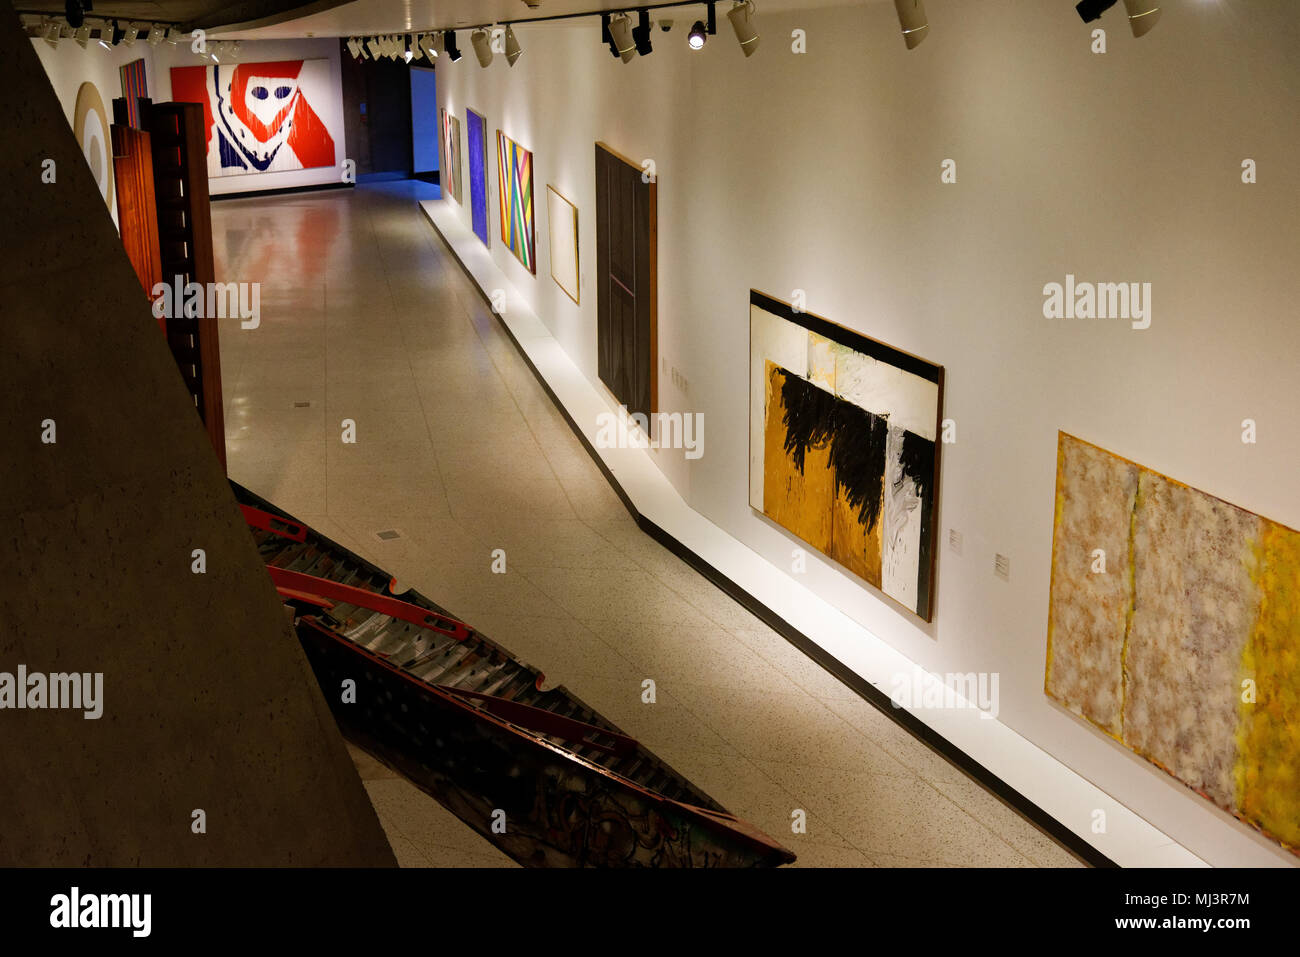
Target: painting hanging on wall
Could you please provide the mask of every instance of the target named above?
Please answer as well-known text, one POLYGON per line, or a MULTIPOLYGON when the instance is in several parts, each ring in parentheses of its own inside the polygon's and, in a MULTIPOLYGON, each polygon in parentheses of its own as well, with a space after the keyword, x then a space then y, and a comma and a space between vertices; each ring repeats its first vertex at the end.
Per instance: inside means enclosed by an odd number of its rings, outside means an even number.
POLYGON ((932 620, 943 368, 755 291, 750 292, 750 505, 927 622, 932 620))
POLYGON ((531 273, 536 274, 532 162, 532 153, 517 144, 499 130, 497 134, 498 156, 498 181, 501 237, 503 242, 531 273))
POLYGON ((467 142, 469 157, 469 175, 471 191, 471 222, 473 231, 485 245, 489 245, 488 183, 487 172, 488 167, 486 131, 487 127, 484 117, 471 109, 467 109, 467 142))
POLYGON ((288 171, 335 166, 335 143, 341 130, 329 130, 318 112, 331 92, 329 60, 312 59, 239 64, 177 67, 171 68, 172 100, 203 103, 209 177, 288 171))
POLYGON ((458 203, 462 203, 462 175, 459 119, 445 109, 440 109, 441 149, 441 161, 440 184, 445 195, 453 199, 458 203))
POLYGON ((658 298, 657 217, 658 177, 646 176, 641 164, 598 141, 594 153, 595 183, 595 281, 597 308, 597 376, 618 403, 632 416, 644 416, 651 424, 659 410, 657 310, 658 298))
POLYGON ((97 187, 111 212, 114 206, 115 192, 113 174, 113 160, 110 136, 110 126, 102 97, 95 85, 87 80, 79 87, 74 109, 74 134, 86 160, 97 187))
POLYGON ((126 102, 128 125, 134 129, 141 129, 141 123, 139 99, 148 97, 145 62, 142 58, 123 65, 120 69, 122 96, 126 102))
POLYGON ((1065 433, 1059 433, 1045 691, 1049 697, 1211 801, 1300 854, 1300 538, 1300 533, 1237 507, 1065 433))
POLYGON ((579 303, 578 211, 575 206, 548 184, 548 223, 550 246, 550 261, 552 278, 575 303, 579 303))

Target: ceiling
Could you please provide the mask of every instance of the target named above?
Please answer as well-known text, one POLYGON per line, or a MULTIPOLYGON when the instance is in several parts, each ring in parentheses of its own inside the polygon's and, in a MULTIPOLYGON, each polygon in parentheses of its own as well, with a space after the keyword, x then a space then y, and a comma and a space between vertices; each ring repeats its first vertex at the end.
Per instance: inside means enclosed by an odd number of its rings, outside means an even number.
MULTIPOLYGON (((535 8, 520 0, 319 0, 305 3, 301 0, 95 0, 87 16, 94 24, 103 18, 180 24, 186 28, 202 27, 221 37, 243 39, 275 39, 386 34, 470 26, 498 22, 515 22, 602 10, 635 10, 636 0, 541 0, 535 8)), ((889 2, 885 0, 754 0, 757 10, 783 11, 889 2)), ((63 15, 65 0, 13 0, 18 12, 63 15)), ((664 9, 653 17, 700 19, 704 0, 695 5, 664 9)), ((719 19, 730 6, 729 0, 719 0, 719 19)))
MULTIPOLYGON (((205 28, 234 23, 267 20, 285 16, 290 11, 315 8, 321 4, 304 7, 304 0, 94 0, 92 8, 85 15, 94 26, 102 19, 115 19, 123 21, 155 22, 205 28)), ((65 0, 13 0, 14 9, 20 13, 39 13, 63 17, 65 8, 65 0)))
MULTIPOLYGON (((224 37, 248 39, 273 39, 309 36, 325 37, 400 33, 507 22, 519 23, 535 18, 545 18, 603 10, 618 11, 636 9, 636 0, 543 0, 534 8, 520 0, 363 0, 334 4, 327 0, 314 10, 304 10, 289 20, 232 23, 231 28, 219 32, 224 37)), ((754 0, 757 11, 783 11, 886 2, 890 0, 754 0)), ((702 17, 704 2, 651 12, 654 18, 697 19, 702 17)), ((722 18, 731 5, 727 0, 718 0, 718 18, 722 18)), ((653 8, 657 0, 645 0, 653 8)))

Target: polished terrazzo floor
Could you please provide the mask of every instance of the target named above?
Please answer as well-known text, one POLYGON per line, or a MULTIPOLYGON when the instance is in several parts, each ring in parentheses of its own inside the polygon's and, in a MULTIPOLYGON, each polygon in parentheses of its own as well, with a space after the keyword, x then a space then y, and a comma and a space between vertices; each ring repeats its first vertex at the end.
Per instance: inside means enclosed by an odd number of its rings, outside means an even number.
MULTIPOLYGON (((578 694, 725 805, 796 851, 802 866, 1080 866, 1076 859, 949 763, 898 727, 639 530, 417 207, 437 189, 420 183, 387 183, 336 191, 216 202, 211 210, 219 278, 261 284, 261 323, 255 330, 223 325, 221 349, 230 476, 415 587, 578 694), (641 703, 641 681, 651 676, 658 686, 657 703, 641 703), (492 550, 506 549, 506 574, 491 572, 492 550), (807 834, 791 833, 793 810, 807 812, 807 834), (343 419, 355 422, 356 444, 342 442, 343 419)), ((430 798, 355 748, 353 758, 402 866, 513 866, 511 861, 430 798)))

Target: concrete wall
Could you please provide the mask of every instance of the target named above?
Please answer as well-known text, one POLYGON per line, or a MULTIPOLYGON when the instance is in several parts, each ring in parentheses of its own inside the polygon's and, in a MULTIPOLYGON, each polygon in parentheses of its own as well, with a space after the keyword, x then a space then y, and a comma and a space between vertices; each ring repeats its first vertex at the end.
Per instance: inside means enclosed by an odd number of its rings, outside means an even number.
POLYGON ((61 109, 57 95, 11 10, 0 12, 0 82, 5 90, 6 148, 0 158, 0 210, 23 229, 0 230, 1 432, 10 443, 0 483, 0 671, 103 673, 103 716, 88 721, 81 710, 0 710, 0 865, 393 865, 395 860, 247 530, 61 109), (42 160, 56 160, 57 182, 41 184, 42 160), (195 548, 206 552, 206 574, 191 571, 195 548), (193 810, 206 812, 206 834, 192 832, 193 810), (41 441, 47 419, 54 422, 54 443, 41 441))
POLYGON ((515 66, 439 61, 439 102, 463 120, 469 107, 534 153, 538 269, 531 277, 493 233, 492 257, 588 376, 597 380, 593 144, 599 139, 632 158, 655 160, 659 187, 659 339, 661 408, 706 415, 705 455, 697 461, 661 450, 659 465, 696 510, 782 569, 799 542, 749 508, 747 495, 748 293, 751 286, 783 298, 805 289, 808 310, 946 366, 946 415, 957 421, 957 442, 943 449, 936 617, 924 626, 830 562, 811 555, 803 582, 931 672, 999 672, 1000 719, 1214 864, 1294 864, 1296 859, 1048 701, 1043 690, 1057 432, 1063 429, 1274 520, 1300 527, 1300 439, 1291 423, 1300 393, 1300 333, 1289 283, 1300 251, 1294 157, 1299 156, 1300 10, 1291 0, 1169 4, 1152 34, 1134 40, 1119 6, 1104 18, 1109 52, 1092 53, 1090 32, 1066 2, 927 0, 932 34, 916 51, 905 50, 892 4, 876 3, 784 14, 758 11, 761 48, 746 60, 725 20, 701 53, 688 51, 682 13, 670 34, 653 31, 654 53, 625 65, 611 57, 592 24, 516 28, 525 53, 515 66), (1152 282, 1152 324, 1143 331, 1121 321, 1044 319, 1043 287, 1069 273, 1083 280, 1152 282), (578 205, 583 303, 575 305, 550 278, 545 195, 549 183, 578 205), (1010 556, 1010 581, 994 577, 994 553, 1010 556), (1241 443, 1244 418, 1258 422, 1258 444, 1241 443), (1259 183, 1243 185, 1241 163, 1258 163, 1259 183), (941 183, 943 160, 956 161, 957 183, 941 183), (965 535, 961 554, 945 545, 950 528, 965 535), (791 52, 795 30, 805 31, 807 53, 791 52))

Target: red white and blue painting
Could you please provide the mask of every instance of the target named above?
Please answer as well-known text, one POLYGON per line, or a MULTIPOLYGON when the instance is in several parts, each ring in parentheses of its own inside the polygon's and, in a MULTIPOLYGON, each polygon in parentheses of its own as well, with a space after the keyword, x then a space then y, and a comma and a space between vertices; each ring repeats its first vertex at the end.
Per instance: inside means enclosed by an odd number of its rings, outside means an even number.
POLYGON ((318 112, 330 89, 330 62, 324 59, 318 59, 171 68, 173 101, 203 103, 210 177, 298 170, 335 165, 335 138, 318 112))

